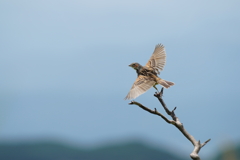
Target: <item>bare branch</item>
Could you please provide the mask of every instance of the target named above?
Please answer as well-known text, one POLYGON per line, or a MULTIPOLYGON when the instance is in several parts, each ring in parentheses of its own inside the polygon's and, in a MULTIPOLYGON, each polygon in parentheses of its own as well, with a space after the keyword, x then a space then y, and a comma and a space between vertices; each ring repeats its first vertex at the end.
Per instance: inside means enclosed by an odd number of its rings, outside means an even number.
POLYGON ((173 120, 176 121, 177 117, 176 117, 174 112, 176 109, 176 107, 171 111, 168 109, 162 98, 163 94, 164 87, 163 89, 163 86, 160 92, 157 92, 153 95, 158 98, 158 99, 162 105, 167 114, 172 117, 173 120))
POLYGON ((168 123, 174 124, 175 122, 166 118, 165 116, 158 112, 156 108, 153 110, 150 109, 142 105, 142 104, 135 101, 131 101, 129 104, 131 105, 134 104, 138 106, 144 110, 149 112, 150 113, 157 115, 161 117, 168 123))
POLYGON ((165 111, 168 115, 172 117, 173 120, 171 120, 167 119, 164 115, 157 111, 157 109, 152 110, 144 106, 140 103, 133 101, 128 104, 134 105, 132 104, 134 104, 138 106, 148 112, 159 116, 163 118, 167 123, 172 124, 177 128, 178 128, 181 133, 193 144, 194 148, 190 156, 193 160, 200 160, 200 158, 198 154, 201 148, 205 146, 211 139, 209 139, 203 143, 201 145, 200 141, 196 141, 195 138, 186 131, 183 125, 180 121, 179 119, 175 114, 176 107, 171 111, 168 109, 162 98, 163 94, 163 87, 159 93, 156 92, 154 95, 159 100, 163 107, 165 111))
POLYGON ((207 144, 211 139, 209 139, 206 141, 202 144, 201 143, 201 148, 207 144))

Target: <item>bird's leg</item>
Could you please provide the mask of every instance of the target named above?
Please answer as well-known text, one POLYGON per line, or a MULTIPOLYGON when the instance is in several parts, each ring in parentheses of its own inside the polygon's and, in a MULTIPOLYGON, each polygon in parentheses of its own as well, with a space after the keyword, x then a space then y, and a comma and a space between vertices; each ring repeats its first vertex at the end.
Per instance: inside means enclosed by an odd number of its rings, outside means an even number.
POLYGON ((159 92, 156 86, 157 84, 157 83, 154 85, 153 86, 157 91, 158 92, 159 92))

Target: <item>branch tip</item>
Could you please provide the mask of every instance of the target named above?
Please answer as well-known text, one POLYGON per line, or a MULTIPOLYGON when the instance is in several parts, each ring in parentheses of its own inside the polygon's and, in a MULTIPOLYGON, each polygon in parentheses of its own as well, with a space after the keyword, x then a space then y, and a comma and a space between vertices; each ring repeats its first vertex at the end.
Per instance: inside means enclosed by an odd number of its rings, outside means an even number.
POLYGON ((201 145, 200 139, 198 142, 199 145, 201 145))
POLYGON ((204 143, 208 143, 211 139, 209 139, 204 143))
POLYGON ((130 105, 135 104, 135 101, 132 101, 128 104, 130 105))
POLYGON ((171 111, 174 112, 175 111, 177 107, 173 107, 175 108, 171 111))
POLYGON ((204 142, 201 146, 202 147, 206 145, 211 139, 208 139, 208 140, 204 142))
POLYGON ((163 88, 162 86, 161 91, 160 93, 163 94, 164 86, 163 88))

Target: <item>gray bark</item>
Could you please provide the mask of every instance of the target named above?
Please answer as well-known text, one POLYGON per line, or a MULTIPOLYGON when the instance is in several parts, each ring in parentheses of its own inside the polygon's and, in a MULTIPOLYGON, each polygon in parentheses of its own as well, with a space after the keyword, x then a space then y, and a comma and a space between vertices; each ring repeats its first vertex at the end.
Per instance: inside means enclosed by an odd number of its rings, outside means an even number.
POLYGON ((155 110, 152 110, 142 105, 142 104, 135 101, 132 101, 128 104, 132 105, 133 104, 138 106, 146 111, 150 112, 151 113, 159 116, 164 119, 167 123, 174 125, 187 139, 193 144, 194 148, 192 152, 190 153, 190 157, 194 160, 200 160, 200 156, 198 154, 203 146, 204 146, 212 139, 209 139, 203 143, 200 143, 200 141, 197 141, 193 136, 189 134, 182 124, 179 119, 175 114, 176 107, 171 111, 168 109, 162 98, 163 94, 163 89, 162 87, 161 92, 157 92, 153 95, 159 100, 167 114, 172 117, 172 120, 170 120, 164 116, 164 115, 159 112, 158 112, 156 108, 153 109, 155 110))

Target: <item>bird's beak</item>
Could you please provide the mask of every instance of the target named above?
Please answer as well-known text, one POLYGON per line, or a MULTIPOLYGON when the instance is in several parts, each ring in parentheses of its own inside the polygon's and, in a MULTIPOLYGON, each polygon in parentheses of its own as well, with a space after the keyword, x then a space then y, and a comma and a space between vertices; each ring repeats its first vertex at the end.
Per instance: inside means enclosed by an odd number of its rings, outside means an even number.
POLYGON ((131 63, 130 65, 127 66, 131 67, 131 63))

